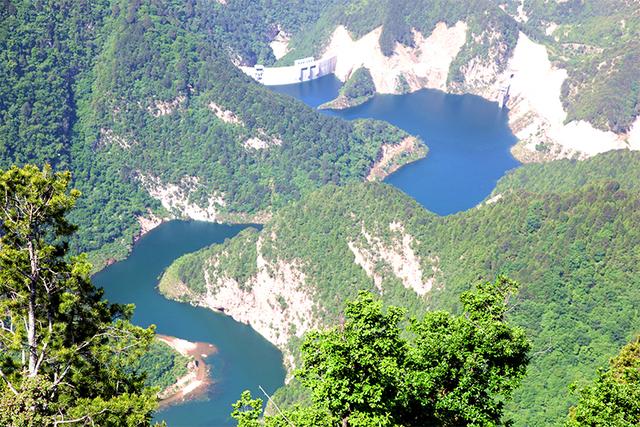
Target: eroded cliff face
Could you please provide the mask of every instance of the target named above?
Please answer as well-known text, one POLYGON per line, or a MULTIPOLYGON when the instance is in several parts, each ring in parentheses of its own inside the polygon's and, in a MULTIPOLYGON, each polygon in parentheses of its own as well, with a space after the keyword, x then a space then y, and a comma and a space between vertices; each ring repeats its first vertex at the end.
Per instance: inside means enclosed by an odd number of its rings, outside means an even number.
POLYGON ((505 72, 498 80, 509 87, 510 98, 507 104, 509 108, 509 124, 520 141, 513 151, 514 155, 523 162, 551 160, 561 158, 586 158, 610 150, 630 147, 626 140, 627 136, 597 129, 586 121, 573 121, 565 124, 567 116, 561 101, 561 92, 563 83, 567 77, 567 71, 556 67, 551 63, 546 47, 534 42, 523 33, 520 32, 517 44, 505 72))
POLYGON ((198 305, 229 315, 235 320, 249 325, 264 337, 283 351, 285 365, 290 372, 294 366, 294 360, 288 344, 291 337, 300 337, 311 328, 317 326, 317 321, 314 315, 313 289, 307 281, 299 261, 279 260, 270 260, 265 257, 262 250, 262 236, 255 243, 256 254, 255 259, 245 259, 244 262, 255 263, 255 273, 245 280, 239 281, 230 277, 226 271, 221 268, 221 260, 226 254, 222 253, 206 261, 203 272, 205 285, 204 294, 196 294, 183 287, 177 286, 172 297, 185 298, 198 305))
POLYGON ((345 27, 341 26, 336 28, 322 57, 337 57, 335 74, 341 81, 346 81, 355 70, 361 67, 369 68, 378 93, 398 93, 399 79, 403 76, 412 91, 427 87, 445 90, 450 66, 466 40, 467 25, 463 22, 459 22, 450 28, 444 23, 438 23, 432 33, 427 37, 414 29, 413 34, 415 47, 407 47, 397 42, 392 56, 387 57, 382 53, 379 41, 382 30, 381 26, 357 40, 353 40, 345 27))
POLYGON ((385 291, 383 284, 385 278, 391 275, 399 279, 405 288, 410 289, 420 296, 426 295, 432 288, 435 282, 435 275, 439 271, 437 266, 438 260, 434 258, 428 261, 433 263, 430 277, 426 277, 422 269, 422 263, 413 248, 414 238, 406 232, 403 225, 397 222, 389 223, 389 230, 392 235, 391 240, 386 242, 382 239, 367 232, 363 224, 361 232, 366 244, 362 244, 354 241, 349 241, 348 245, 355 258, 355 263, 359 265, 373 281, 376 287, 382 295, 385 291))
POLYGON ((449 79, 447 87, 447 91, 451 93, 462 94, 468 93, 477 95, 492 101, 496 99, 499 88, 499 78, 504 69, 512 48, 501 32, 491 28, 487 28, 480 32, 471 32, 468 37, 464 48, 469 50, 478 49, 475 53, 470 55, 469 59, 459 64, 459 76, 455 79, 449 79))
POLYGON ((138 178, 143 188, 148 192, 150 196, 161 202, 162 206, 176 218, 186 218, 201 221, 216 221, 220 216, 220 209, 226 205, 222 194, 211 194, 204 203, 194 200, 194 194, 201 189, 200 178, 189 176, 184 177, 177 183, 165 183, 158 177, 139 173, 138 178))
POLYGON ((269 44, 272 50, 274 57, 278 60, 285 56, 290 50, 289 47, 289 43, 292 36, 286 32, 280 27, 278 27, 278 32, 269 44))
MULTIPOLYGON (((213 249, 199 264, 202 269, 194 283, 184 283, 171 273, 164 276, 160 285, 161 292, 168 297, 189 302, 229 315, 235 320, 249 325, 283 352, 285 365, 289 373, 295 368, 295 361, 290 340, 302 337, 305 332, 335 324, 335 319, 327 315, 326 300, 344 301, 344 296, 331 289, 319 289, 311 271, 323 268, 321 259, 291 259, 282 256, 278 249, 278 235, 268 225, 260 234, 236 237, 236 244, 223 245, 213 249), (238 274, 230 267, 230 260, 239 260, 244 264, 247 274, 238 274)), ((392 286, 402 286, 422 299, 436 286, 440 274, 439 259, 435 256, 422 260, 415 248, 419 243, 400 222, 390 222, 386 231, 374 232, 353 216, 354 223, 360 223, 361 233, 350 238, 346 235, 340 239, 339 245, 344 245, 346 254, 353 254, 352 262, 361 268, 382 296, 393 291, 392 286)))
POLYGON ((428 152, 427 146, 415 137, 410 136, 403 139, 400 144, 383 144, 380 150, 379 158, 372 166, 366 178, 369 181, 381 181, 406 164, 411 161, 417 160, 426 156, 428 152))
POLYGON ((497 101, 501 90, 508 88, 509 125, 520 142, 511 151, 522 162, 546 161, 563 158, 583 159, 609 150, 625 148, 640 149, 640 124, 636 124, 628 134, 619 134, 598 129, 586 121, 573 121, 565 124, 567 116, 561 101, 562 86, 567 78, 566 70, 554 66, 544 45, 535 42, 520 31, 515 47, 510 45, 499 31, 488 28, 479 33, 472 32, 464 21, 449 27, 442 22, 437 24, 432 33, 426 37, 418 31, 413 30, 414 48, 397 43, 393 54, 388 57, 383 55, 379 43, 382 27, 376 29, 357 40, 352 39, 346 28, 341 25, 334 30, 323 56, 337 58, 336 76, 344 81, 359 67, 367 67, 370 71, 378 93, 398 93, 404 90, 414 91, 424 88, 438 89, 452 93, 469 93, 481 96, 491 101, 497 101), (474 54, 473 47, 483 46, 482 54, 474 54), (456 57, 473 52, 460 63, 456 57), (406 83, 403 88, 399 81, 402 77, 406 83), (450 77, 455 73, 459 76, 454 79, 450 77))
POLYGON ((185 95, 181 95, 172 100, 166 101, 156 100, 152 101, 150 105, 147 106, 147 111, 155 117, 159 117, 168 115, 172 114, 180 108, 182 107, 186 100, 185 95))

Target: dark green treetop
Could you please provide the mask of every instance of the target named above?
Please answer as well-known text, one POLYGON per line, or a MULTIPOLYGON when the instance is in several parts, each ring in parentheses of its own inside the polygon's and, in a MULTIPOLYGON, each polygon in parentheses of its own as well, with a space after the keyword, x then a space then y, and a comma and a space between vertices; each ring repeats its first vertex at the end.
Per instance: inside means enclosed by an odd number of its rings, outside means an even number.
MULTIPOLYGON (((387 308, 370 293, 361 292, 357 299, 347 304, 344 323, 324 331, 315 331, 307 334, 302 345, 302 367, 296 373, 296 378, 311 391, 313 404, 309 407, 289 409, 274 416, 266 416, 263 421, 266 426, 345 426, 359 427, 444 425, 494 426, 502 424, 504 405, 525 374, 530 346, 523 330, 506 322, 507 298, 516 291, 514 282, 500 276, 494 283, 483 283, 461 296, 465 312, 458 317, 442 311, 427 313, 423 319, 411 319, 407 323, 404 309, 391 306, 387 308)), ((260 415, 261 399, 252 399, 249 392, 245 392, 234 408, 233 415, 240 427, 261 426, 260 415)))
POLYGON ((619 355, 612 359, 608 370, 599 372, 598 377, 588 386, 579 391, 579 401, 577 405, 571 408, 565 427, 603 426, 630 427, 640 425, 640 336, 622 349, 619 355))

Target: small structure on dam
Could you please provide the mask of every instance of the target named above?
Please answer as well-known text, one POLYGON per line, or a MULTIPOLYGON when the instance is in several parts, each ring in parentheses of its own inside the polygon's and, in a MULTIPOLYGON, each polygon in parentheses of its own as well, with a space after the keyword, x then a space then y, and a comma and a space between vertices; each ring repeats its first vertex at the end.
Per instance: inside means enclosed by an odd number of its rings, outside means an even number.
POLYGON ((497 96, 497 100, 498 104, 501 109, 505 106, 509 99, 509 95, 510 85, 506 85, 508 86, 503 86, 499 88, 497 96))
POLYGON ((502 83, 498 89, 498 91, 496 99, 500 109, 504 108, 509 100, 510 95, 511 81, 515 77, 516 70, 509 68, 506 73, 508 80, 502 83))
POLYGON ((334 73, 336 66, 337 58, 335 56, 327 58, 322 58, 317 60, 313 57, 309 57, 301 59, 295 61, 293 66, 275 67, 265 67, 259 64, 252 67, 241 66, 240 69, 246 74, 265 85, 280 85, 293 84, 311 80, 334 73))

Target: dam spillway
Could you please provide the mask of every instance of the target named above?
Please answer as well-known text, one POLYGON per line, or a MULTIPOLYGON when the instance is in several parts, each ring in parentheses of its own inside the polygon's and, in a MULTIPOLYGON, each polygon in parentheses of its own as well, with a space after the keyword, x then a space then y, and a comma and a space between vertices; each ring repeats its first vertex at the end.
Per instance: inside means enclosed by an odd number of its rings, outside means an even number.
POLYGON ((252 67, 242 66, 240 68, 243 72, 262 84, 270 86, 294 84, 308 81, 322 77, 334 73, 336 68, 337 58, 335 56, 331 57, 318 59, 311 57, 296 60, 292 66, 274 67, 265 67, 259 64, 252 67))

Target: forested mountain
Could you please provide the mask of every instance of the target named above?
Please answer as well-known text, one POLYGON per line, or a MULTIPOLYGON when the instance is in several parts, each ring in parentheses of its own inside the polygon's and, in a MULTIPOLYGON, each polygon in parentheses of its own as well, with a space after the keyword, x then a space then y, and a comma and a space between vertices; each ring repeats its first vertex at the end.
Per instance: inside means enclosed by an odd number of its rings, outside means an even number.
POLYGON ((388 185, 374 183, 324 188, 279 211, 260 232, 248 229, 232 240, 180 258, 166 272, 159 287, 167 295, 217 309, 249 324, 285 351, 285 360, 292 366, 299 338, 306 329, 338 322, 345 298, 352 298, 360 288, 380 294, 387 304, 401 303, 417 316, 432 308, 458 309, 458 296, 472 284, 504 273, 520 282, 520 292, 509 318, 526 329, 533 342, 531 366, 522 386, 515 393, 515 403, 509 408, 518 425, 550 425, 564 418, 573 399, 568 388, 571 383, 583 381, 638 332, 640 320, 634 306, 640 296, 638 264, 640 197, 637 186, 640 154, 617 152, 579 163, 582 183, 576 183, 570 166, 565 161, 547 164, 540 174, 537 166, 526 167, 505 179, 500 199, 463 213, 441 218, 428 212, 411 199, 388 185), (544 181, 560 175, 559 170, 565 170, 567 178, 555 181, 557 192, 545 189, 544 181), (528 171, 524 190, 517 179, 528 171), (254 295, 269 295, 265 300, 254 295))
POLYGON ((640 110, 640 90, 637 86, 637 70, 640 64, 640 10, 636 2, 624 0, 552 1, 504 1, 478 0, 467 2, 444 0, 399 1, 395 0, 369 0, 360 2, 340 1, 325 1, 327 8, 315 25, 300 30, 295 26, 286 27, 293 35, 290 45, 292 52, 281 61, 286 63, 295 57, 322 53, 337 25, 344 25, 354 38, 360 38, 381 25, 380 47, 384 55, 391 57, 398 43, 411 47, 416 46, 415 29, 425 35, 431 34, 439 21, 451 26, 462 20, 468 25, 467 40, 449 68, 448 87, 452 90, 483 91, 482 86, 490 84, 490 79, 504 70, 518 39, 518 31, 522 31, 549 49, 552 61, 559 67, 567 70, 568 77, 562 87, 562 102, 568 113, 567 121, 586 120, 600 128, 618 133, 628 131, 640 110))
POLYGON ((287 54, 277 62, 288 65, 295 59, 311 55, 337 58, 336 76, 344 82, 360 67, 370 68, 377 92, 399 94, 428 87, 454 93, 472 93, 497 102, 505 101, 509 111, 509 125, 520 142, 512 151, 521 162, 546 161, 562 158, 585 158, 612 149, 628 148, 640 149, 640 90, 637 84, 640 61, 638 42, 640 38, 640 8, 635 1, 622 0, 552 1, 507 1, 479 0, 463 2, 451 0, 426 0, 414 1, 368 0, 364 1, 327 1, 327 8, 313 24, 278 35, 275 39, 279 45, 284 39, 287 54))
POLYGON ((381 152, 382 143, 399 143, 407 134, 382 122, 349 122, 322 116, 298 102, 273 93, 251 81, 232 64, 227 41, 235 38, 232 9, 223 8, 218 2, 137 2, 121 1, 84 2, 23 2, 6 0, 0 13, 0 71, 4 77, 0 85, 0 165, 49 162, 57 168, 71 168, 77 186, 85 195, 72 218, 81 227, 74 249, 85 251, 101 250, 102 257, 123 255, 139 227, 136 218, 147 215, 149 207, 159 215, 182 215, 202 219, 250 219, 325 183, 339 184, 362 180, 381 152))
MULTIPOLYGON (((362 183, 387 146, 407 141, 409 134, 386 123, 372 120, 348 122, 327 116, 257 84, 238 69, 238 65, 284 65, 306 55, 340 54, 338 76, 348 82, 342 94, 360 101, 377 92, 398 93, 430 87, 452 92, 470 92, 494 99, 497 92, 511 87, 510 126, 536 159, 593 155, 612 147, 640 147, 640 85, 640 7, 630 0, 543 1, 363 0, 164 0, 0 0, 0 169, 31 163, 73 172, 56 178, 83 191, 68 219, 80 228, 73 237, 71 225, 61 219, 43 239, 62 234, 42 250, 64 273, 71 293, 84 294, 95 324, 86 339, 132 313, 128 307, 108 305, 90 283, 87 262, 62 255, 89 251, 98 268, 126 254, 146 217, 267 222, 262 230, 248 229, 229 241, 180 258, 164 275, 160 287, 167 296, 220 310, 253 327, 283 350, 288 368, 299 365, 299 346, 305 331, 342 322, 344 303, 363 289, 380 295, 385 304, 403 306, 416 318, 437 307, 460 312, 459 295, 473 285, 505 273, 522 284, 508 320, 524 329, 534 344, 529 371, 509 410, 518 425, 558 424, 578 398, 567 390, 571 382, 583 386, 639 329, 640 155, 624 151, 609 153, 583 162, 567 161, 522 167, 501 180, 492 197, 476 209, 446 217, 434 216, 398 190, 380 183, 362 183), (277 36, 287 41, 288 54, 277 61, 271 44, 277 36)), ((39 349, 78 358, 77 388, 69 391, 70 400, 87 397, 99 416, 103 397, 113 397, 122 377, 148 422, 156 396, 144 388, 139 373, 121 369, 109 377, 109 362, 131 369, 129 354, 122 360, 105 356, 114 348, 108 339, 79 354, 62 346, 52 327, 42 333, 48 344, 7 339, 0 361, 12 380, 34 393, 43 388, 24 378, 26 360, 16 356, 27 347, 39 349), (104 390, 90 389, 87 372, 104 376, 104 390)), ((74 336, 66 340, 82 349, 74 303, 54 297, 50 301, 57 327, 74 336)), ((7 284, 22 282, 17 266, 27 250, 21 256, 3 258, 3 308, 16 294, 7 284)), ((592 386, 583 389, 573 420, 587 415, 601 384, 618 375, 599 375, 592 386)), ((38 174, 29 168, 6 175, 27 192, 38 174)), ((64 368, 56 359, 48 380, 55 391, 64 368)), ((150 343, 152 332, 118 322, 145 337, 139 356, 150 343)), ((22 402, 22 395, 7 385, 7 407, 22 402)), ((402 164, 426 153, 425 149, 395 159, 402 164)), ((55 406, 42 408, 49 420, 58 420, 55 406)), ((74 191, 65 204, 64 214, 79 195, 74 191)), ((33 350, 29 369, 37 371, 33 350)), ((43 180, 54 175, 44 167, 43 180)))
MULTIPOLYGON (((0 165, 49 162, 58 168, 70 168, 84 196, 74 218, 81 230, 75 244, 76 250, 100 251, 102 258, 123 255, 139 227, 136 217, 148 215, 148 208, 161 216, 171 213, 202 219, 253 219, 322 184, 361 180, 380 152, 381 142, 395 143, 405 135, 385 125, 365 126, 320 116, 296 102, 276 95, 248 80, 233 64, 275 63, 270 43, 280 33, 291 37, 290 52, 280 63, 310 54, 321 54, 337 26, 343 24, 355 39, 381 26, 379 49, 390 56, 399 44, 419 48, 415 30, 427 37, 440 22, 452 27, 464 22, 463 42, 444 69, 447 90, 480 93, 492 99, 499 75, 506 70, 521 31, 547 48, 554 64, 568 71, 561 98, 569 120, 584 119, 604 130, 628 132, 638 111, 637 52, 638 11, 632 2, 530 2, 521 8, 519 2, 496 3, 488 0, 460 3, 446 0, 414 2, 324 0, 320 1, 217 1, 161 2, 105 0, 94 2, 28 2, 4 0, 0 16, 0 65, 4 78, 0 85, 0 165)), ((418 83, 400 73, 390 90, 404 91, 418 83)), ((534 144, 539 150, 552 150, 553 140, 545 146, 544 139, 534 144)), ((549 157, 574 154, 573 149, 549 157)))

